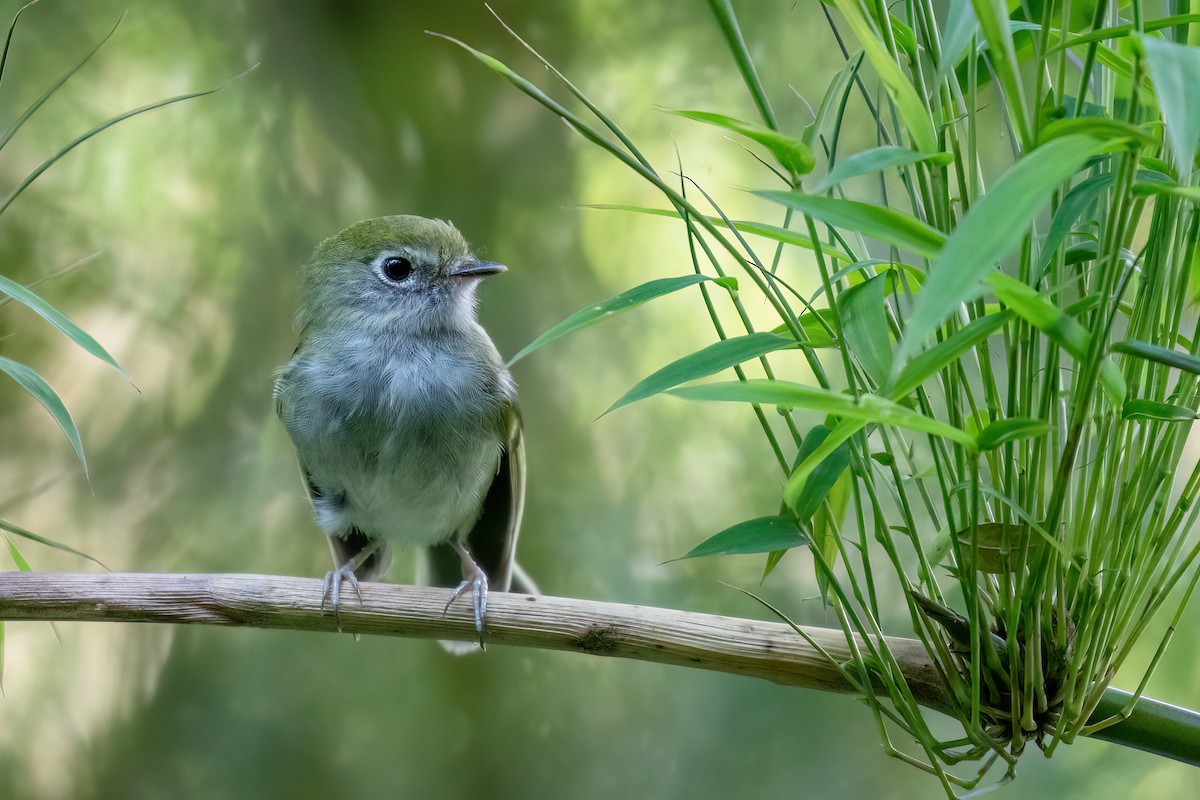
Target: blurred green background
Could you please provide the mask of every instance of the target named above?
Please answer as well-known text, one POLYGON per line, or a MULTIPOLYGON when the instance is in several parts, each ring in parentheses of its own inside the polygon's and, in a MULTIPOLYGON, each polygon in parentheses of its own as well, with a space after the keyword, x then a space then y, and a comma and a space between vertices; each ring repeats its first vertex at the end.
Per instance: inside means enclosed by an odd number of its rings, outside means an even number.
MULTIPOLYGON (((0 221, 0 271, 28 284, 99 250, 98 256, 38 290, 99 339, 132 375, 137 391, 14 303, 0 310, 0 352, 36 367, 68 401, 85 439, 93 478, 89 486, 53 421, 11 382, 0 383, 0 515, 129 571, 237 571, 322 576, 328 550, 309 518, 289 444, 271 409, 271 372, 291 355, 296 268, 318 240, 359 219, 400 212, 449 218, 511 273, 483 288, 482 320, 507 355, 577 308, 647 279, 690 272, 685 240, 670 222, 574 208, 599 201, 661 205, 645 186, 468 56, 423 32, 428 28, 461 38, 540 80, 545 74, 478 3, 142 0, 80 3, 45 0, 22 20, 0 97, 0 115, 11 121, 129 10, 114 38, 0 154, 0 180, 8 187, 69 139, 112 114, 177 93, 213 86, 259 61, 260 68, 215 95, 157 111, 102 134, 48 172, 0 221)), ((491 648, 486 655, 453 660, 430 642, 260 631, 68 624, 8 624, 0 718, 0 798, 327 797, 881 797, 941 796, 935 782, 883 754, 869 712, 853 699, 695 671, 556 653, 491 648)), ((526 416, 530 471, 522 560, 548 593, 748 616, 764 612, 717 580, 754 587, 762 569, 756 557, 657 565, 732 522, 774 512, 781 489, 773 461, 749 411, 660 398, 596 420, 609 403, 642 376, 714 338, 698 297, 684 292, 541 351, 515 367, 526 416)), ((620 121, 663 172, 674 169, 677 146, 686 169, 735 213, 752 202, 734 187, 765 184, 762 168, 717 131, 662 114, 657 107, 706 108, 752 119, 754 112, 703 2, 499 0, 495 9, 620 121)), ((785 127, 802 127, 842 59, 816 2, 764 0, 735 4, 785 127)), ((1186 796, 1197 780, 1193 769, 1100 742, 1083 741, 1047 761, 1030 752, 1008 797, 1186 796)), ((1148 692, 1167 701, 1200 706, 1197 613, 1191 610, 1148 692)), ((793 552, 761 590, 801 622, 827 625, 805 557, 793 552)), ((30 544, 22 547, 35 569, 86 569, 80 560, 30 544)), ((800 289, 817 285, 804 260, 789 255, 782 268, 800 289)), ((389 579, 411 580, 411 557, 400 555, 389 579)))

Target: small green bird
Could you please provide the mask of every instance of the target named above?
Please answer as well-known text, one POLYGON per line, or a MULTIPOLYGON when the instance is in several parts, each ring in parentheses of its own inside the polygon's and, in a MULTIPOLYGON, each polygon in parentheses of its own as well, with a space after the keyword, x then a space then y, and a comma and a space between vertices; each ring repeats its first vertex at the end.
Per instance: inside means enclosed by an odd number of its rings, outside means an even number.
POLYGON ((413 216, 390 216, 361 222, 320 243, 301 273, 301 299, 295 320, 301 336, 292 360, 279 370, 274 389, 277 411, 296 449, 316 520, 328 537, 336 567, 326 575, 322 598, 338 616, 343 585, 379 577, 389 564, 391 544, 424 547, 429 582, 454 588, 446 607, 469 588, 482 647, 489 586, 507 592, 517 571, 514 555, 524 502, 525 466, 522 426, 514 383, 489 336, 476 320, 476 291, 481 278, 506 271, 505 266, 476 258, 460 232, 448 222, 413 216))

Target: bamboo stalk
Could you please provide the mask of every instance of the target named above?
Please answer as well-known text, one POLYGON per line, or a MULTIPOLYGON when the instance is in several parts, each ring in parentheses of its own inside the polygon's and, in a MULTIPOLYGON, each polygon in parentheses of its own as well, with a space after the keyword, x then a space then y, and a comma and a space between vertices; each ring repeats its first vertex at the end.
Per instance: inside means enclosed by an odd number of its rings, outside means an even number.
MULTIPOLYGON (((766 679, 782 685, 838 692, 852 691, 832 663, 786 624, 650 607, 566 598, 493 592, 489 597, 485 643, 578 652, 590 655, 633 659, 766 679)), ((321 582, 314 579, 244 574, 177 574, 0 572, 0 621, 42 620, 198 624, 335 632, 334 615, 321 607, 321 582)), ((343 633, 465 640, 477 638, 468 603, 457 603, 443 614, 449 592, 445 589, 364 582, 361 605, 352 593, 342 601, 341 626, 343 633)), ((1128 718, 1096 733, 1098 738, 1200 765, 1200 714, 1143 698, 1128 718)), ((917 700, 926 707, 945 713, 949 708, 945 689, 923 645, 916 639, 889 637, 888 642, 917 700)), ((852 656, 841 629, 804 628, 815 643, 839 663, 852 656)), ((1109 717, 1126 704, 1130 695, 1110 688, 1095 718, 1109 717)))

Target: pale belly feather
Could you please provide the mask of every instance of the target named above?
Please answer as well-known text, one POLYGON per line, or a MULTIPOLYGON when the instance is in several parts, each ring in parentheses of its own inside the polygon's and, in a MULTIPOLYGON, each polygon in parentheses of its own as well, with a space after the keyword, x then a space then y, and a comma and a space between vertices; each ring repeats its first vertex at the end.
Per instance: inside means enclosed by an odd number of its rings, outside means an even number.
POLYGON ((447 351, 436 351, 352 360, 298 356, 285 369, 278 388, 281 415, 303 464, 323 496, 316 504, 317 521, 327 533, 336 534, 353 527, 400 544, 431 545, 468 531, 479 515, 482 499, 495 475, 501 451, 501 402, 495 383, 495 373, 485 365, 457 359, 447 351))

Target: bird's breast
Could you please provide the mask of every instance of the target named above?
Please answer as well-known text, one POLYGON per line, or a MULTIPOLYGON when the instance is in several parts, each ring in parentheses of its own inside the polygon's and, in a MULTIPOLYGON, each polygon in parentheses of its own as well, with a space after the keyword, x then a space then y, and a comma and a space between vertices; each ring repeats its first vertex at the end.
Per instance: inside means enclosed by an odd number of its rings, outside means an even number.
POLYGON ((298 355, 281 380, 280 411, 307 469, 323 492, 341 494, 346 500, 341 522, 399 541, 427 544, 443 541, 473 523, 495 472, 504 438, 502 424, 507 375, 485 358, 465 357, 452 346, 413 346, 366 354, 360 352, 312 358, 298 355))

